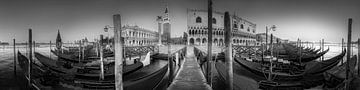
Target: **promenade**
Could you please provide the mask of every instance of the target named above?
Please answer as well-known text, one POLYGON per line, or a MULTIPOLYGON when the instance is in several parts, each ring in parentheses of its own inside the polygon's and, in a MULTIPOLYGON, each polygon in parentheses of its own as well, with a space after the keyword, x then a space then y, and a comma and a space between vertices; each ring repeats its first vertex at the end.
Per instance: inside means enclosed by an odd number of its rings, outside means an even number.
POLYGON ((203 73, 202 72, 199 65, 196 60, 194 53, 194 47, 188 45, 187 50, 186 58, 180 69, 178 74, 175 76, 174 80, 171 84, 167 89, 170 90, 212 90, 212 89, 207 83, 203 73))

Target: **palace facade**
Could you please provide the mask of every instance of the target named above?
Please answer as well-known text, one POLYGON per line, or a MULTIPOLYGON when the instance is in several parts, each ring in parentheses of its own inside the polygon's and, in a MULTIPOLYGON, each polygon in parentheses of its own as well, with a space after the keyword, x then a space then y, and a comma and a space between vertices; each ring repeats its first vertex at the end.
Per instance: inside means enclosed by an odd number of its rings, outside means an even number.
MULTIPOLYGON (((207 45, 208 33, 207 25, 208 23, 207 10, 202 10, 188 9, 187 12, 187 33, 188 35, 187 40, 187 44, 190 45, 207 45)), ((256 41, 256 24, 239 17, 235 15, 231 15, 231 19, 232 35, 233 35, 232 40, 233 45, 259 45, 256 41)), ((224 14, 223 12, 218 12, 214 11, 213 14, 212 22, 213 26, 213 45, 219 46, 223 46, 224 44, 224 14)))
POLYGON ((151 30, 145 29, 135 25, 133 26, 126 25, 122 27, 122 36, 124 39, 125 40, 124 44, 127 46, 139 46, 150 45, 154 45, 158 43, 158 32, 153 31, 151 30))

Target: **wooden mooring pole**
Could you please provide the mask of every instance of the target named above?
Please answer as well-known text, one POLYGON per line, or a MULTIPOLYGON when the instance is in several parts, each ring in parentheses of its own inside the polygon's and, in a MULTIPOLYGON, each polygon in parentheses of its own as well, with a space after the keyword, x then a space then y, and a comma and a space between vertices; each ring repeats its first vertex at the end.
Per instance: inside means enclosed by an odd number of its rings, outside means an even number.
POLYGON ((113 15, 114 32, 115 51, 115 86, 116 90, 123 90, 123 78, 122 80, 123 76, 122 76, 123 74, 123 59, 122 52, 123 54, 122 50, 123 48, 122 44, 123 46, 121 39, 121 18, 120 14, 117 14, 113 15))
POLYGON ((51 55, 52 45, 51 47, 52 43, 50 40, 49 46, 50 50, 49 51, 49 56, 51 59, 51 55))
POLYGON ((271 57, 269 63, 270 61, 270 66, 269 70, 270 68, 270 73, 268 75, 268 79, 266 80, 271 81, 272 81, 273 65, 273 61, 272 63, 273 59, 273 34, 270 34, 270 55, 271 57))
POLYGON ((208 60, 206 70, 206 79, 209 85, 210 83, 210 86, 212 82, 211 79, 212 81, 211 77, 212 79, 211 75, 211 71, 212 55, 212 32, 213 34, 212 25, 212 20, 213 14, 212 16, 213 11, 211 10, 213 9, 212 6, 212 0, 208 0, 208 46, 207 55, 208 53, 207 58, 208 60))
POLYGON ((358 62, 358 75, 360 78, 360 38, 358 38, 358 49, 357 47, 358 51, 357 54, 358 52, 358 58, 357 56, 358 62))
MULTIPOLYGON (((350 19, 352 18, 348 19, 348 34, 347 49, 347 62, 350 60, 350 55, 351 55, 350 51, 351 47, 351 40, 352 26, 352 19, 350 19)), ((349 63, 346 64, 346 79, 345 86, 346 90, 350 89, 349 88, 349 63)))
POLYGON ((13 60, 14 66, 14 75, 16 78, 16 69, 17 63, 16 62, 17 58, 16 55, 17 57, 16 52, 16 46, 15 42, 16 44, 15 39, 13 39, 13 46, 14 58, 14 62, 13 60))
MULTIPOLYGON (((103 52, 103 48, 104 47, 100 46, 100 70, 101 68, 100 76, 100 80, 104 80, 104 60, 102 59, 104 59, 103 55, 104 57, 103 52)), ((100 35, 100 39, 102 40, 103 39, 103 35, 100 35)), ((99 42, 102 43, 102 41, 99 42)))
MULTIPOLYGON (((323 52, 325 47, 324 46, 324 39, 322 39, 322 47, 321 51, 323 52)), ((323 62, 324 60, 324 56, 323 54, 321 59, 322 59, 323 62)))
POLYGON ((232 55, 232 48, 231 41, 232 35, 230 21, 230 17, 229 12, 225 12, 224 21, 224 22, 225 38, 224 36, 225 40, 225 60, 227 67, 227 73, 226 77, 227 83, 226 82, 227 86, 227 90, 233 90, 233 65, 232 65, 233 63, 232 58, 233 60, 232 55))
POLYGON ((300 47, 299 52, 299 60, 300 64, 299 62, 300 66, 301 64, 302 51, 301 47, 302 45, 301 44, 301 40, 299 39, 300 46, 299 49, 300 47))
POLYGON ((78 58, 79 56, 79 61, 78 61, 80 64, 81 56, 81 50, 82 52, 81 47, 81 40, 79 40, 79 52, 78 56, 79 54, 78 58))
MULTIPOLYGON (((341 52, 344 51, 344 38, 342 38, 341 48, 341 52)), ((341 63, 342 65, 344 62, 344 58, 342 58, 341 63)))
POLYGON ((29 49, 29 54, 28 58, 29 56, 28 70, 28 75, 27 75, 29 79, 28 78, 28 83, 29 89, 31 89, 32 83, 31 79, 32 80, 31 74, 32 72, 32 64, 33 60, 32 55, 32 29, 29 29, 29 38, 28 42, 29 46, 28 45, 29 49))
POLYGON ((85 42, 84 41, 86 40, 82 40, 82 45, 81 49, 82 51, 81 52, 82 56, 81 54, 82 58, 81 60, 83 60, 85 59, 85 42))
POLYGON ((35 52, 36 46, 36 44, 34 40, 33 42, 33 54, 35 52))

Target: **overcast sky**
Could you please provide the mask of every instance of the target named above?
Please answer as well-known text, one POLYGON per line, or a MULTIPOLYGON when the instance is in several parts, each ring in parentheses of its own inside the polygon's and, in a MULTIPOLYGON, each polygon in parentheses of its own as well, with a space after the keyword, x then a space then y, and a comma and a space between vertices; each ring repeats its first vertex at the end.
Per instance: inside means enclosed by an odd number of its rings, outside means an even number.
MULTIPOLYGON (((137 25, 144 28, 157 31, 156 16, 163 15, 165 8, 164 0, 0 0, 0 41, 10 41, 14 38, 23 42, 28 38, 28 28, 32 28, 34 39, 38 42, 47 42, 55 40, 57 31, 59 28, 64 41, 71 41, 86 37, 90 40, 99 37, 99 34, 107 34, 102 32, 105 25, 112 25, 112 15, 120 13, 122 17, 122 24, 137 25)), ((213 0, 214 4, 214 10, 222 12, 228 11, 252 22, 257 24, 257 33, 265 32, 265 26, 275 25, 279 28, 273 34, 282 38, 293 40, 299 38, 303 41, 318 41, 323 38, 327 41, 336 42, 340 42, 341 38, 345 38, 347 34, 347 18, 353 18, 353 40, 360 38, 360 1, 356 0, 213 0)), ((181 36, 186 30, 186 9, 207 9, 207 0, 166 0, 169 8, 172 27, 172 36, 181 36)))

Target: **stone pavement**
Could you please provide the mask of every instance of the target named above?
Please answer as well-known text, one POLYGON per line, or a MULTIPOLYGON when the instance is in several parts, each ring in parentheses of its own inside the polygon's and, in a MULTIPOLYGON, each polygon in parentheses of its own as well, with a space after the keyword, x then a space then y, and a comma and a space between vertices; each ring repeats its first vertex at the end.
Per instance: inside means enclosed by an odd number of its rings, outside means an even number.
POLYGON ((191 46, 188 46, 187 49, 187 53, 186 58, 180 69, 178 74, 175 77, 173 81, 169 87, 166 89, 171 90, 212 90, 212 89, 207 83, 203 73, 202 72, 199 65, 196 60, 193 49, 195 48, 191 46))

